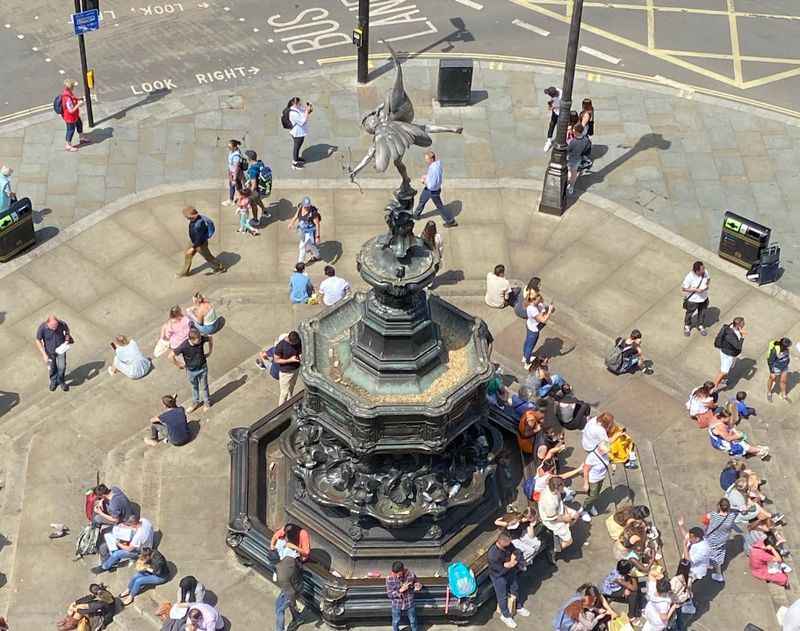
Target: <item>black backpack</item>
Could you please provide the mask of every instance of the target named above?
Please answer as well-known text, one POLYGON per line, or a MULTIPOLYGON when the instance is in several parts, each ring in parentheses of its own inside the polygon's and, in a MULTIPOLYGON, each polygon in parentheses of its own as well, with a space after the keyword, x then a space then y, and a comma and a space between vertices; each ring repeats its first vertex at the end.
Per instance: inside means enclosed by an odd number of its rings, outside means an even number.
POLYGON ((728 325, 724 323, 720 328, 714 340, 713 344, 716 349, 721 349, 724 336, 728 325))
POLYGON ((291 130, 294 126, 291 121, 289 116, 290 112, 290 108, 286 107, 282 112, 281 117, 281 124, 283 128, 287 130, 291 130))
POLYGON ((54 98, 53 105, 53 109, 55 113, 59 115, 63 115, 63 104, 62 95, 59 95, 54 98))

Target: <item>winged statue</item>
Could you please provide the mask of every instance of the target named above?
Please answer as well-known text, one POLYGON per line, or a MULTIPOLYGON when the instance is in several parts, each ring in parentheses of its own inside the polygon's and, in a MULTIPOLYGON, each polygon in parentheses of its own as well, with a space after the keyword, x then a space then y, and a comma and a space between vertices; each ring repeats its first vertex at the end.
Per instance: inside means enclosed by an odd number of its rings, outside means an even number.
POLYGON ((402 180, 398 194, 414 194, 406 168, 403 162, 404 153, 412 146, 427 147, 432 145, 431 133, 462 133, 462 127, 446 126, 414 123, 414 107, 404 87, 402 68, 395 52, 390 45, 386 43, 392 57, 396 70, 394 86, 386 95, 383 103, 363 117, 361 125, 365 132, 373 136, 373 142, 368 152, 356 166, 349 171, 351 182, 373 160, 375 171, 384 172, 388 169, 390 163, 394 164, 402 180))

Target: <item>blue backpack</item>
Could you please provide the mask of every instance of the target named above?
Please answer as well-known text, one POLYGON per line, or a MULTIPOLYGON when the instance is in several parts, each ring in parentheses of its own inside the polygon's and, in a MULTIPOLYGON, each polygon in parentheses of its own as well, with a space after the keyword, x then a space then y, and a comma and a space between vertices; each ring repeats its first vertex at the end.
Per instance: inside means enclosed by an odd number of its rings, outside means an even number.
POLYGON ((62 96, 58 94, 55 98, 53 102, 53 108, 55 113, 59 115, 63 115, 63 109, 62 96))
POLYGON ((461 598, 470 596, 474 594, 477 588, 477 584, 474 574, 470 568, 461 562, 453 562, 448 567, 448 585, 451 592, 456 598, 461 598))
POLYGON ((208 239, 210 239, 214 236, 215 232, 215 225, 209 217, 200 215, 205 224, 207 228, 208 235, 208 239))
POLYGON ((565 609, 575 602, 580 601, 582 597, 578 594, 576 594, 566 601, 557 613, 553 620, 552 626, 554 631, 570 631, 571 627, 576 621, 566 615, 565 609))
POLYGON ((525 496, 528 500, 533 500, 533 496, 535 489, 535 476, 530 476, 523 481, 522 489, 525 496))

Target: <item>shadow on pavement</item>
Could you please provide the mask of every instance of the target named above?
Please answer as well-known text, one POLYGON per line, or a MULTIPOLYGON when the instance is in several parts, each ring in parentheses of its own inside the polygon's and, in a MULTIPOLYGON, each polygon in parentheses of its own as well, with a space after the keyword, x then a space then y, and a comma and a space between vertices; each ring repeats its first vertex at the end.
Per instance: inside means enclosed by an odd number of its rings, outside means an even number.
MULTIPOLYGON (((241 257, 238 253, 227 252, 222 252, 217 255, 217 259, 227 268, 231 268, 240 262, 241 257)), ((206 261, 197 271, 201 269, 205 269, 209 270, 208 275, 214 271, 206 261)))
POLYGON ((70 387, 79 386, 97 376, 105 365, 105 361, 94 361, 82 365, 72 370, 66 378, 67 383, 70 387))
MULTIPOLYGON (((579 199, 582 192, 587 190, 593 185, 604 181, 607 176, 626 162, 641 152, 653 149, 666 150, 671 147, 671 142, 663 138, 662 134, 650 133, 642 136, 632 147, 620 146, 628 150, 611 162, 607 164, 600 170, 587 173, 579 177, 576 183, 576 195, 570 197, 567 206, 570 207, 579 199)), ((601 149, 602 145, 597 145, 597 151, 601 149)))
POLYGON ((313 145, 305 149, 302 153, 302 158, 308 163, 318 162, 334 155, 338 150, 338 146, 325 143, 321 143, 319 144, 313 145))
POLYGON ((83 136, 88 139, 92 145, 99 144, 113 137, 114 131, 112 127, 107 127, 101 128, 95 127, 83 136))
POLYGON ((240 388, 246 383, 248 378, 246 374, 225 384, 211 395, 211 400, 212 404, 216 404, 240 388))
POLYGON ((155 90, 142 99, 113 114, 111 114, 101 119, 96 121, 96 125, 112 120, 119 120, 124 119, 128 112, 136 108, 145 106, 150 104, 156 102, 171 93, 171 90, 167 89, 162 89, 160 90, 155 90))
POLYGON ((449 270, 437 275, 430 284, 430 288, 433 289, 437 287, 449 285, 455 285, 466 278, 463 270, 449 270))
POLYGON ((728 390, 734 390, 741 380, 750 381, 755 375, 757 371, 757 362, 750 358, 742 358, 737 361, 731 373, 728 377, 728 390))
POLYGON ((320 243, 318 247, 321 259, 330 264, 335 264, 341 257, 343 253, 343 248, 340 241, 332 240, 330 241, 325 241, 320 243))
POLYGON ((548 337, 541 344, 536 351, 536 356, 544 358, 551 358, 564 356, 575 350, 576 346, 574 345, 564 351, 564 342, 561 338, 555 337, 548 337))
POLYGON ((58 235, 60 229, 55 226, 46 226, 35 231, 36 236, 37 244, 43 243, 49 240, 58 235))
MULTIPOLYGON (((18 393, 0 390, 0 418, 6 414, 19 404, 20 398, 18 393)), ((0 549, 2 549, 2 539, 0 539, 0 549)))
POLYGON ((33 224, 39 224, 43 221, 45 217, 53 212, 51 208, 47 207, 39 210, 33 210, 33 224))

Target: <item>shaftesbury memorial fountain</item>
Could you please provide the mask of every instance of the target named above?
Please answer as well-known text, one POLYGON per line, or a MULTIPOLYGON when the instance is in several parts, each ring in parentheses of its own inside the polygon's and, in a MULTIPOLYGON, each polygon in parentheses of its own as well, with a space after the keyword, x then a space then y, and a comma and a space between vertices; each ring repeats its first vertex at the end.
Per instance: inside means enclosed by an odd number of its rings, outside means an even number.
POLYGON ((413 232, 412 207, 414 195, 401 158, 408 147, 431 145, 429 133, 456 129, 413 124, 413 108, 403 88, 399 63, 396 82, 383 104, 365 118, 362 126, 376 137, 370 153, 351 173, 351 178, 373 158, 381 171, 393 161, 403 181, 385 211, 389 232, 365 242, 358 255, 358 270, 371 289, 351 296, 299 325, 303 348, 301 374, 306 390, 250 427, 231 430, 231 497, 228 543, 242 561, 271 577, 274 567, 267 554, 272 532, 289 520, 310 531, 313 550, 311 560, 304 564, 305 597, 329 625, 340 627, 391 617, 383 582, 393 560, 401 560, 414 569, 425 587, 417 599, 419 614, 429 617, 445 616, 446 568, 452 561, 464 561, 476 575, 478 588, 474 596, 450 603, 446 618, 467 621, 491 595, 484 554, 494 539, 493 520, 504 507, 499 458, 505 439, 490 417, 484 390, 492 374, 486 324, 425 290, 438 272, 439 259, 413 232))

